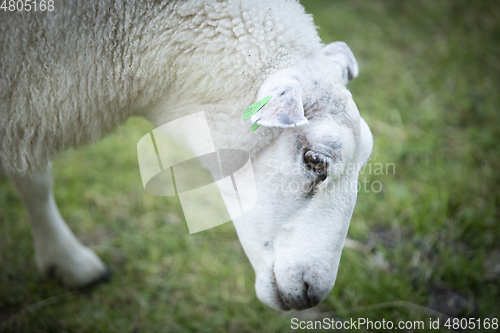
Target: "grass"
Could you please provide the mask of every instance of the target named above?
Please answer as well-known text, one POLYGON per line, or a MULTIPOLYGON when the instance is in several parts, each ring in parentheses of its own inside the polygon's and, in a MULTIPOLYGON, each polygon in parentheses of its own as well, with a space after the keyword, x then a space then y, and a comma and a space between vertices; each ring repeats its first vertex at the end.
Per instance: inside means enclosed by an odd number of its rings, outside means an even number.
MULTIPOLYGON (((115 133, 93 146, 64 152, 54 164, 55 195, 67 223, 83 242, 95 250, 114 272, 112 283, 99 286, 90 291, 74 292, 40 276, 34 264, 32 241, 26 215, 12 183, 6 178, 0 179, 0 331, 20 332, 289 332, 291 316, 320 320, 324 318, 386 320, 424 320, 427 329, 429 319, 440 315, 433 311, 460 318, 500 318, 500 227, 499 223, 500 190, 500 117, 497 109, 500 104, 500 7, 497 2, 435 1, 311 1, 303 1, 307 11, 313 14, 324 42, 347 41, 359 61, 361 74, 349 87, 362 114, 374 133, 375 149, 370 162, 373 169, 365 168, 361 177, 369 187, 379 181, 383 189, 377 193, 360 191, 349 232, 350 246, 344 250, 336 284, 330 296, 314 310, 304 313, 282 314, 261 304, 255 296, 253 271, 239 243, 233 226, 229 224, 189 236, 179 202, 174 199, 148 196, 142 189, 135 152, 137 142, 152 126, 142 119, 131 119, 115 133), (377 163, 394 163, 395 172, 376 174, 377 163)), ((445 331, 441 316, 441 331, 445 331)))

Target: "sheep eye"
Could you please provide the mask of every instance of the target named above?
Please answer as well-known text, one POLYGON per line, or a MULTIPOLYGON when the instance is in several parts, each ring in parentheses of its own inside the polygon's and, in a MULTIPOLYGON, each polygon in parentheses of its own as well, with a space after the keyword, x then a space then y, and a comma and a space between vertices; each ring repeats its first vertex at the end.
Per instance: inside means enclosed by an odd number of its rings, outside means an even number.
POLYGON ((305 159, 308 164, 316 164, 320 163, 321 159, 319 156, 319 155, 312 151, 307 151, 305 154, 305 159))
POLYGON ((314 170, 318 176, 322 178, 326 178, 326 172, 328 167, 328 163, 323 156, 316 153, 312 151, 307 151, 304 156, 304 159, 306 164, 309 169, 310 170, 314 170))

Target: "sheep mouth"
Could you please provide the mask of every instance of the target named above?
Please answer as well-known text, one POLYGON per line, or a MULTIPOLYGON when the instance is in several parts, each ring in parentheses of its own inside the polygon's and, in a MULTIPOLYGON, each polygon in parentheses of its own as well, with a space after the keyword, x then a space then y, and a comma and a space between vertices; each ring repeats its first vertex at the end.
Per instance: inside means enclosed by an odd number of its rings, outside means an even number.
POLYGON ((277 302, 277 304, 281 311, 288 311, 293 309, 286 303, 282 297, 277 284, 275 275, 273 269, 272 282, 271 280, 272 288, 273 290, 275 295, 275 299, 277 302))

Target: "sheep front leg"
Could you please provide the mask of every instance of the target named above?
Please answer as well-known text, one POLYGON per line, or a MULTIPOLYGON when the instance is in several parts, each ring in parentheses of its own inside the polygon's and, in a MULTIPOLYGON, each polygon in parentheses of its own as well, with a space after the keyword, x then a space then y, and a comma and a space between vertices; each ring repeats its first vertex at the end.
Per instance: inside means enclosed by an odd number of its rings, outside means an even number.
POLYGON ((28 213, 35 246, 35 256, 37 267, 42 274, 58 277, 66 285, 72 287, 81 287, 108 280, 110 275, 106 267, 94 252, 87 247, 81 244, 68 227, 61 216, 55 201, 52 190, 53 183, 50 164, 45 172, 36 173, 31 176, 16 176, 12 177, 28 213))

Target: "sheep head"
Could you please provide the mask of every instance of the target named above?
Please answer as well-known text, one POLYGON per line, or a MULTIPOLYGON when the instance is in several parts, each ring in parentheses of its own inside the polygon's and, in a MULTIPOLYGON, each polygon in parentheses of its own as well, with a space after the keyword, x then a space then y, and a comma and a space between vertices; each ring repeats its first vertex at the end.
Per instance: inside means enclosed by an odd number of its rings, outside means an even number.
POLYGON ((258 92, 257 100, 271 95, 271 100, 250 119, 261 126, 284 128, 281 134, 259 153, 252 157, 257 191, 257 201, 253 209, 233 221, 244 249, 256 272, 256 292, 261 301, 276 309, 285 310, 295 309, 300 310, 314 306, 324 299, 332 289, 335 282, 342 250, 357 197, 357 183, 359 170, 368 159, 372 148, 372 138, 370 130, 360 115, 351 94, 344 86, 358 74, 358 66, 350 49, 341 41, 326 46, 320 54, 297 63, 292 67, 280 71, 267 78, 258 92))

